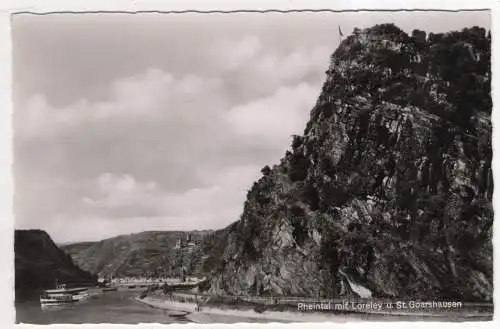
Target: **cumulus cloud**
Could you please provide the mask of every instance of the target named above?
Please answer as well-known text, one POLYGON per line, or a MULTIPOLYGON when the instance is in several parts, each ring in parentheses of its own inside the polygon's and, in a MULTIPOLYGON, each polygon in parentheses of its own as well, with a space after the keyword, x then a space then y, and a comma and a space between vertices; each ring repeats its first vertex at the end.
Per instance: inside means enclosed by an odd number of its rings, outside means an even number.
POLYGON ((230 110, 227 119, 235 134, 240 134, 261 140, 264 143, 276 144, 283 147, 289 140, 290 134, 298 134, 302 133, 309 116, 308 109, 312 107, 319 93, 317 86, 313 86, 303 83, 290 88, 279 88, 274 95, 236 106, 230 110))
POLYGON ((183 193, 171 193, 154 182, 142 182, 127 174, 115 174, 107 173, 99 176, 88 186, 87 193, 80 201, 77 213, 68 213, 55 215, 50 222, 46 224, 46 229, 58 242, 92 240, 145 230, 189 230, 210 228, 214 229, 221 228, 238 219, 242 211, 243 205, 242 201, 248 190, 250 182, 258 178, 260 174, 260 168, 255 166, 240 166, 225 170, 221 170, 213 174, 210 185, 204 188, 194 188, 183 193), (72 229, 68 232, 67 225, 70 221, 72 229))
POLYGON ((57 109, 51 106, 43 94, 35 94, 27 100, 27 102, 19 110, 16 114, 17 119, 15 123, 16 127, 15 133, 16 137, 30 139, 37 138, 44 135, 56 135, 58 127, 66 127, 70 129, 73 125, 82 123, 89 118, 89 114, 86 110, 88 103, 84 100, 80 100, 76 101, 69 107, 57 109))
POLYGON ((194 105, 200 105, 203 99, 205 111, 199 111, 198 116, 211 115, 210 110, 220 105, 218 94, 221 86, 221 80, 217 78, 205 78, 191 74, 176 79, 170 74, 161 70, 149 68, 143 74, 115 80, 110 88, 110 99, 105 102, 91 103, 84 99, 80 99, 68 106, 61 108, 55 108, 51 106, 43 94, 32 95, 19 110, 19 119, 16 126, 16 135, 22 138, 37 138, 46 135, 56 135, 62 130, 69 130, 74 129, 76 125, 88 124, 104 120, 125 119, 135 120, 148 118, 179 119, 186 119, 193 110, 198 110, 194 105))
MULTIPOLYGON (((205 187, 198 187, 190 189, 182 193, 173 193, 161 187, 154 181, 142 182, 127 174, 103 174, 97 177, 91 189, 92 196, 84 196, 81 201, 86 211, 106 216, 110 219, 116 218, 121 219, 131 217, 162 217, 166 218, 188 216, 198 216, 203 217, 207 214, 213 215, 228 207, 233 202, 237 209, 241 209, 240 199, 245 196, 248 186, 248 182, 258 178, 259 168, 255 166, 241 166, 225 170, 221 169, 217 172, 211 172, 214 176, 209 185, 205 187)), ((182 224, 187 228, 198 225, 198 220, 193 223, 185 222, 182 224)), ((238 218, 238 213, 232 213, 232 222, 238 218)), ((222 218, 223 222, 229 218, 222 218)))
POLYGON ((247 190, 260 175, 259 169, 277 162, 289 144, 291 134, 301 134, 321 87, 331 54, 337 45, 338 24, 346 34, 354 28, 393 21, 408 32, 422 24, 435 32, 462 28, 463 24, 489 26, 488 14, 466 13, 449 13, 444 24, 443 13, 400 13, 309 14, 285 15, 169 15, 168 19, 159 15, 127 15, 35 16, 17 15, 13 22, 14 86, 14 125, 15 197, 16 227, 47 229, 56 241, 94 240, 115 235, 151 229, 168 230, 173 229, 220 228, 237 219, 241 212, 247 190))
POLYGON ((325 46, 319 46, 311 48, 299 47, 291 52, 280 56, 278 53, 265 53, 260 57, 251 65, 246 73, 254 75, 254 79, 267 75, 267 79, 262 80, 262 82, 280 87, 283 84, 295 84, 303 81, 310 77, 309 75, 313 74, 313 83, 323 78, 323 74, 329 63, 329 55, 332 50, 325 46))
POLYGON ((209 48, 209 55, 214 63, 220 68, 227 70, 234 70, 238 69, 252 61, 257 54, 262 50, 262 45, 259 39, 255 36, 246 36, 240 39, 219 39, 214 41, 209 48))
POLYGON ((54 106, 42 93, 33 95, 18 108, 15 121, 17 160, 22 170, 18 172, 18 226, 40 225, 34 221, 36 213, 44 215, 36 220, 62 238, 65 222, 79 228, 80 240, 95 233, 95 239, 105 236, 102 231, 118 233, 140 231, 149 228, 175 229, 222 228, 240 217, 247 190, 258 177, 263 166, 278 161, 289 144, 290 135, 301 133, 317 96, 328 59, 321 59, 324 50, 321 46, 308 49, 298 46, 294 51, 281 53, 263 45, 259 37, 251 36, 239 39, 215 40, 204 55, 211 70, 196 74, 189 71, 175 74, 159 67, 150 67, 125 77, 118 77, 107 86, 108 94, 105 100, 92 101, 83 97, 65 106, 54 106), (41 190, 46 192, 50 207, 43 207, 36 196, 41 190), (38 175, 45 178, 38 189, 29 188, 38 175), (63 186, 54 186, 51 182, 54 176, 66 182, 63 186))
POLYGON ((311 47, 305 47, 298 45, 289 52, 283 52, 277 47, 270 45, 263 47, 259 39, 253 36, 248 36, 241 39, 224 39, 214 41, 210 48, 209 55, 209 60, 213 62, 219 73, 232 83, 232 90, 244 98, 261 97, 272 95, 281 87, 294 86, 300 83, 320 84, 322 81, 327 67, 329 63, 330 47, 323 45, 319 45, 311 47))
POLYGON ((161 196, 158 186, 155 182, 139 182, 133 177, 129 175, 116 175, 107 173, 99 176, 96 180, 96 196, 92 197, 84 196, 82 201, 89 211, 103 215, 114 217, 156 216, 161 214, 157 201, 161 196))
POLYGON ((172 75, 159 69, 149 69, 143 74, 123 79, 116 81, 112 87, 112 101, 102 104, 97 104, 96 109, 98 113, 101 112, 111 115, 129 115, 142 117, 143 116, 158 115, 181 116, 185 114, 185 110, 193 110, 193 108, 184 105, 202 100, 213 102, 214 98, 220 90, 222 82, 219 78, 200 77, 194 74, 189 74, 180 78, 175 79, 172 75), (182 109, 178 109, 179 105, 182 109))
POLYGON ((109 87, 109 95, 107 101, 93 102, 81 98, 66 106, 58 108, 51 105, 43 93, 33 95, 19 107, 16 122, 16 135, 20 138, 38 138, 45 135, 55 136, 62 130, 74 129, 76 125, 89 124, 105 120, 120 119, 141 120, 145 118, 155 118, 190 121, 193 112, 205 119, 219 115, 230 106, 240 106, 237 101, 228 101, 232 98, 231 91, 241 95, 244 101, 258 102, 257 98, 270 98, 285 87, 295 88, 297 84, 306 83, 319 86, 328 63, 328 47, 320 46, 309 49, 300 46, 290 53, 282 54, 264 49, 256 36, 248 36, 242 39, 217 40, 212 44, 207 59, 217 68, 215 76, 202 76, 191 73, 175 77, 170 73, 158 68, 148 68, 142 73, 114 80, 109 87), (226 76, 225 71, 231 71, 226 76))

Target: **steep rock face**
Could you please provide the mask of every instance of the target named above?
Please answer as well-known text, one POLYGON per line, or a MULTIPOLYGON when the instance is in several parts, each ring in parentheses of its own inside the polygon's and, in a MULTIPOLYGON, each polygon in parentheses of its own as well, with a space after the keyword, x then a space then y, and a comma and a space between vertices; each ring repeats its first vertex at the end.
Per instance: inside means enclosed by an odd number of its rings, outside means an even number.
POLYGON ((58 248, 46 232, 39 230, 15 230, 15 283, 16 293, 54 287, 56 280, 72 285, 84 285, 97 283, 97 278, 73 264, 71 257, 58 248))
POLYGON ((171 231, 157 232, 153 231, 115 237, 97 242, 88 242, 69 244, 62 247, 74 260, 81 268, 103 277, 111 275, 117 277, 127 276, 160 275, 179 275, 182 266, 186 275, 201 275, 204 257, 203 250, 203 245, 189 249, 178 250, 174 248, 179 239, 186 239, 189 234, 193 241, 201 241, 211 231, 195 231, 189 232, 171 231))
POLYGON ((303 135, 294 137, 292 147, 278 165, 262 169, 263 176, 249 191, 241 219, 229 229, 224 237, 226 246, 219 265, 221 273, 213 276, 211 290, 235 294, 263 294, 337 297, 360 293, 360 286, 373 297, 458 298, 465 300, 492 300, 492 233, 493 213, 491 201, 493 188, 491 165, 490 37, 483 29, 475 28, 439 35, 416 31, 410 37, 393 25, 380 25, 363 31, 357 30, 341 44, 332 56, 325 84, 303 135))

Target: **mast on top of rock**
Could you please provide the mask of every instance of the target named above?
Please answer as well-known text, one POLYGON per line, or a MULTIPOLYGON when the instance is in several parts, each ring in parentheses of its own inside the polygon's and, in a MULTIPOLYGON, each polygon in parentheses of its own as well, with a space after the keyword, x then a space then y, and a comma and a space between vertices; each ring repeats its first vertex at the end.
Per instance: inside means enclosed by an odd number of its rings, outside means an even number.
MULTIPOLYGON (((339 44, 338 46, 339 48, 341 44, 343 39, 344 35, 341 29, 340 25, 338 25, 339 40, 339 44)), ((346 88, 347 90, 351 91, 353 90, 350 79, 349 75, 347 73, 347 80, 348 80, 346 88)), ((350 56, 348 52, 348 58, 347 62, 349 66, 350 63, 350 56)))

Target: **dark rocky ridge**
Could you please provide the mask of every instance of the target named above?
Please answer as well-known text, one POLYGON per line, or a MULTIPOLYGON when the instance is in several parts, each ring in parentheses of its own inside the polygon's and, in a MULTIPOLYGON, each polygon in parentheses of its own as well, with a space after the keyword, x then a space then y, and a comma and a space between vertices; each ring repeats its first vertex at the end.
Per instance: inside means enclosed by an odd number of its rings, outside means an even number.
POLYGON ((233 294, 288 295, 338 297, 353 294, 349 280, 369 289, 374 297, 429 299, 491 300, 493 291, 492 226, 493 221, 492 196, 493 187, 492 172, 490 70, 491 37, 484 29, 475 27, 445 34, 428 34, 415 30, 411 37, 392 25, 379 25, 362 31, 357 30, 342 43, 332 56, 325 83, 303 135, 294 137, 292 147, 278 165, 262 168, 263 176, 249 191, 240 220, 219 234, 223 240, 215 250, 222 256, 214 267, 211 290, 233 294))
POLYGON ((16 295, 47 288, 53 288, 57 279, 62 283, 66 283, 70 286, 81 285, 91 285, 97 283, 97 278, 89 273, 82 270, 73 263, 71 257, 58 248, 47 233, 41 230, 15 230, 15 285, 16 295))

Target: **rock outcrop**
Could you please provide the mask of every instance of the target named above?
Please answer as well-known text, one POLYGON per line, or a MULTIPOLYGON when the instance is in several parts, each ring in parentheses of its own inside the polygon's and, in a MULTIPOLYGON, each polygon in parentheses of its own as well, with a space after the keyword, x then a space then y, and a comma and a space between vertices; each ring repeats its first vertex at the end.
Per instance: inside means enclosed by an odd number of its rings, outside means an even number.
POLYGON ((291 148, 276 166, 262 168, 263 175, 249 191, 240 220, 221 233, 224 247, 212 279, 211 290, 233 294, 290 295, 335 297, 365 294, 373 297, 431 299, 491 300, 493 289, 492 228, 493 219, 492 200, 491 140, 490 53, 490 35, 483 29, 475 27, 445 34, 431 34, 415 30, 411 37, 393 25, 380 25, 364 30, 356 30, 344 40, 332 56, 325 83, 302 136, 294 136, 291 148))
POLYGON ((39 230, 15 230, 15 283, 16 295, 36 291, 40 289, 54 288, 57 279, 61 283, 65 283, 70 286, 93 285, 97 283, 97 277, 81 269, 74 264, 70 256, 60 249, 56 245, 45 231, 39 230))

